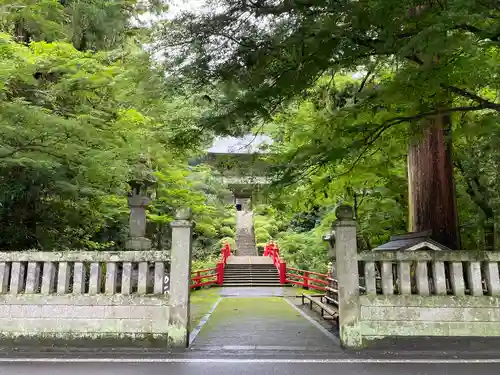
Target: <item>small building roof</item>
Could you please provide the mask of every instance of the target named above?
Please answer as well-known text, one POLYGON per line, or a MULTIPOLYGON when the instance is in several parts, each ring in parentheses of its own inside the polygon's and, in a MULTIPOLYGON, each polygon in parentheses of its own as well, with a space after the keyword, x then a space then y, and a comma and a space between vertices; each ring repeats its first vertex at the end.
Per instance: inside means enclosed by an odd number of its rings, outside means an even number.
POLYGON ((391 236, 390 241, 372 250, 375 251, 405 251, 428 250, 434 250, 438 251, 447 250, 452 250, 447 247, 431 239, 431 231, 425 231, 423 232, 416 232, 405 234, 406 235, 391 236))
POLYGON ((258 135, 248 134, 242 137, 216 137, 211 147, 207 151, 208 153, 217 154, 247 154, 266 153, 266 151, 262 149, 262 146, 271 145, 273 142, 272 138, 266 135, 258 135))

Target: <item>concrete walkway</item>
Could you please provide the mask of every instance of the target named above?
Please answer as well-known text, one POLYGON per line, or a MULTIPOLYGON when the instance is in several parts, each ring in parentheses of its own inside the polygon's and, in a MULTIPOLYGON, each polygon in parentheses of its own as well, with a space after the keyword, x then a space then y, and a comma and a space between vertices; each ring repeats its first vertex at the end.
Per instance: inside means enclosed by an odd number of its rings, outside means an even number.
POLYGON ((283 297, 250 297, 244 294, 239 296, 223 297, 206 323, 201 329, 191 346, 192 350, 256 350, 279 351, 341 351, 335 336, 301 312, 283 297))

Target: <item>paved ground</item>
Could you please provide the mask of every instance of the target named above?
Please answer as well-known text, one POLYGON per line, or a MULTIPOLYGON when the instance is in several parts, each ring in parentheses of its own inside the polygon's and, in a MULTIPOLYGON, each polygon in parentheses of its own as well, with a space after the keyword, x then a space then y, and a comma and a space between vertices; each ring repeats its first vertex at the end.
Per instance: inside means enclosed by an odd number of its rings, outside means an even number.
POLYGON ((191 347, 195 350, 273 350, 282 351, 287 350, 326 351, 331 352, 340 349, 336 338, 311 319, 307 319, 303 314, 284 298, 280 297, 226 297, 221 300, 204 326, 200 330, 191 347))
POLYGON ((47 363, 21 364, 0 364, 0 374, 13 375, 37 375, 41 374, 60 375, 108 375, 112 374, 129 375, 145 374, 152 375, 286 375, 395 375, 403 374, 408 375, 469 375, 473 373, 477 375, 491 375, 498 372, 499 363, 482 364, 460 363, 462 364, 404 363, 317 363, 245 362, 230 361, 225 363, 217 362, 152 363, 57 363, 53 364, 47 363))
POLYGON ((132 349, 106 350, 88 348, 83 350, 47 348, 43 351, 32 348, 0 348, 0 375, 36 375, 40 374, 61 375, 106 375, 118 373, 122 375, 142 374, 155 375, 313 375, 397 375, 401 374, 412 375, 489 375, 497 373, 500 366, 500 340, 478 339, 450 339, 386 340, 371 349, 360 352, 341 350, 331 324, 322 320, 306 307, 302 307, 299 300, 290 297, 301 292, 293 288, 221 288, 216 292, 207 291, 193 299, 199 316, 211 309, 218 302, 209 319, 203 324, 190 349, 178 351, 132 349))

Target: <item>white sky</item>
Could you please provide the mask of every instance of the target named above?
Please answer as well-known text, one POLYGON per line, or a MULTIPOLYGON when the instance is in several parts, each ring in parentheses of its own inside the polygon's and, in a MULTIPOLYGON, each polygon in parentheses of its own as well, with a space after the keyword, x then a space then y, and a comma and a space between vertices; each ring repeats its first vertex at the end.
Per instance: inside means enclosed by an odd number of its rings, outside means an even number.
POLYGON ((203 9, 203 6, 206 0, 165 0, 163 1, 169 5, 169 11, 162 16, 161 17, 157 17, 150 14, 145 14, 139 18, 141 22, 153 22, 159 19, 171 19, 176 17, 180 12, 185 11, 194 11, 203 9))

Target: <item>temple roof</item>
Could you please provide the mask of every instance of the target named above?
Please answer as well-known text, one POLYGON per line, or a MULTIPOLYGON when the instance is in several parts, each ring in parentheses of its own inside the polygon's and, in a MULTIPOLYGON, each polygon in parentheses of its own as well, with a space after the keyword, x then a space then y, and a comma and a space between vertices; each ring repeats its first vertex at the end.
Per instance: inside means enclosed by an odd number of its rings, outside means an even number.
POLYGON ((372 250, 375 251, 405 251, 428 250, 446 250, 450 251, 450 249, 443 245, 435 241, 430 238, 431 231, 425 231, 421 232, 415 232, 397 236, 391 236, 390 241, 372 250))

